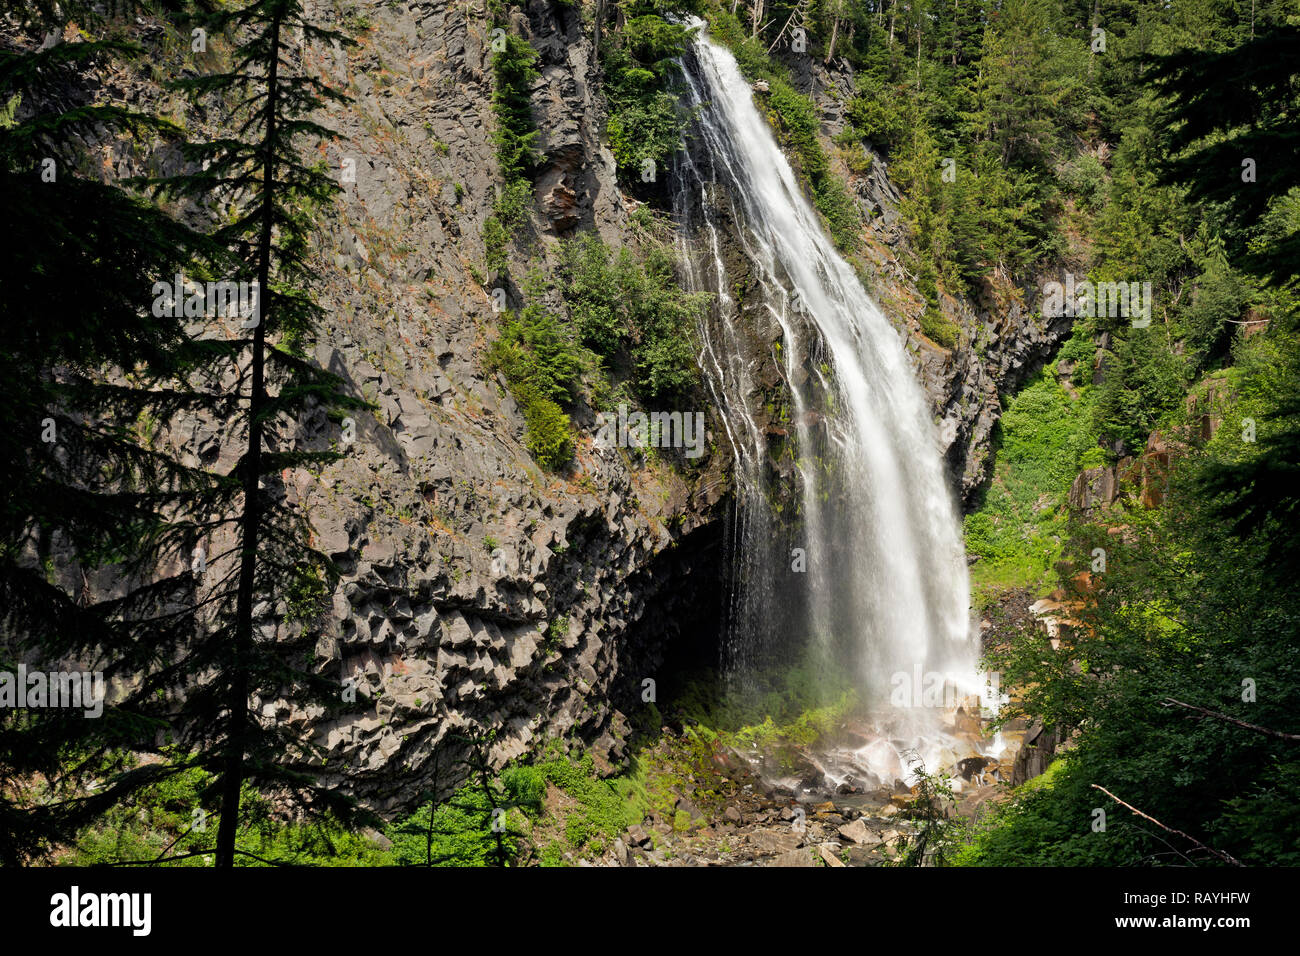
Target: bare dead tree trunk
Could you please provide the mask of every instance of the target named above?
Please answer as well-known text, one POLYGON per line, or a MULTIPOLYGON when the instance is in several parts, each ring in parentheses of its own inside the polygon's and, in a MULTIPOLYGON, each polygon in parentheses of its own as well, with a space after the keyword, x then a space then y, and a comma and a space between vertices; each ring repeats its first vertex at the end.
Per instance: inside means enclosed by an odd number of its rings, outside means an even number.
POLYGON ((960 0, 954 0, 953 40, 952 51, 952 66, 956 66, 958 62, 958 51, 960 44, 960 0))
POLYGON ((1097 53, 1092 48, 1092 44, 1095 40, 1095 31, 1099 25, 1100 9, 1100 0, 1094 0, 1089 44, 1090 48, 1090 54, 1088 68, 1088 76, 1091 78, 1097 53))
POLYGON ((840 18, 834 15, 832 33, 829 42, 826 56, 823 62, 827 65, 830 64, 833 58, 840 22, 840 18))
POLYGON ((917 28, 917 86, 918 92, 921 88, 921 69, 922 47, 922 30, 920 21, 918 19, 917 28))
POLYGON ((793 10, 776 38, 768 49, 769 54, 776 48, 784 34, 794 20, 796 16, 800 17, 800 26, 802 26, 806 18, 804 11, 808 0, 800 0, 793 10))

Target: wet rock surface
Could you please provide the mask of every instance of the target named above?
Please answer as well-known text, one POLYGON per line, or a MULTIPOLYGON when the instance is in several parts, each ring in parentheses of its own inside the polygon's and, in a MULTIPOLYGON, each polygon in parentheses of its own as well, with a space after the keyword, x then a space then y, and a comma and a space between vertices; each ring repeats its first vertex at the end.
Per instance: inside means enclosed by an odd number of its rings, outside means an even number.
MULTIPOLYGON (((707 761, 691 760, 686 738, 668 730, 644 760, 680 760, 691 764, 683 779, 671 790, 666 804, 626 831, 595 859, 581 859, 570 853, 567 862, 583 865, 630 866, 811 866, 844 867, 889 865, 898 862, 921 828, 927 811, 919 797, 919 789, 898 781, 845 795, 820 787, 792 788, 761 773, 765 754, 746 753, 731 746, 720 746, 707 761)), ((1003 758, 970 758, 982 762, 979 770, 955 774, 953 800, 946 812, 971 818, 986 801, 999 799, 1009 783, 1015 744, 1024 728, 1007 728, 1003 758)), ((813 750, 800 751, 806 763, 820 763, 825 759, 813 750)))

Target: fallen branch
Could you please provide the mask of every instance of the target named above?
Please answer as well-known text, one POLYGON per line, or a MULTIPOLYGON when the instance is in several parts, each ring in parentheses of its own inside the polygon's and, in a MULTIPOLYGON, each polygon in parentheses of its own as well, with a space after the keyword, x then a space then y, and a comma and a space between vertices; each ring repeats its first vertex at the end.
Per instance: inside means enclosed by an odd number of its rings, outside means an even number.
POLYGON ((1164 706, 1176 705, 1191 710, 1231 723, 1240 727, 1289 741, 1300 741, 1300 734, 1290 734, 1240 720, 1227 715, 1194 705, 1182 702, 1172 698, 1165 698, 1164 706))
POLYGON ((1092 788, 1097 789, 1136 815, 1158 826, 1166 831, 1186 839, 1197 847, 1218 857, 1231 865, 1240 867, 1244 865, 1227 853, 1207 846, 1186 833, 1168 826, 1120 799, 1098 784, 1091 784, 1092 788))

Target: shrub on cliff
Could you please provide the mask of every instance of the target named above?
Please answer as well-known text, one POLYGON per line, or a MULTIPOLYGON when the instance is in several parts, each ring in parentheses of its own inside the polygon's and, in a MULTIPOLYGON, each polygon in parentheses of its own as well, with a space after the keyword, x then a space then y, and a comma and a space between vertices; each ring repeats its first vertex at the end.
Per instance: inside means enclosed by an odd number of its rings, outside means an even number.
POLYGON ((676 278, 674 253, 667 246, 652 245, 640 261, 624 248, 615 257, 595 233, 584 234, 567 243, 562 253, 561 287, 573 321, 584 342, 611 365, 624 364, 630 368, 633 387, 646 402, 665 404, 683 400, 699 380, 694 351, 695 329, 709 298, 708 294, 683 292, 676 278))
POLYGON ((531 109, 531 87, 539 75, 536 65, 539 56, 527 41, 513 34, 504 34, 503 48, 494 52, 491 61, 494 83, 491 101, 496 122, 492 137, 504 185, 493 204, 492 213, 484 222, 483 237, 487 267, 491 273, 502 274, 507 267, 507 251, 515 231, 525 222, 532 193, 531 171, 537 160, 535 142, 539 134, 534 125, 531 109))
POLYGON ((488 349, 488 365, 502 373, 524 415, 527 429, 525 444, 540 465, 551 470, 559 469, 572 458, 573 448, 570 432, 570 422, 560 403, 570 404, 579 398, 584 373, 591 363, 587 354, 556 315, 544 307, 542 299, 547 287, 539 272, 533 272, 526 282, 527 304, 518 312, 507 311, 501 335, 488 349))
POLYGON ((604 92, 610 109, 606 130, 617 164, 619 177, 625 186, 636 189, 659 180, 670 158, 679 150, 685 123, 672 90, 678 68, 676 62, 685 49, 690 30, 686 25, 671 23, 650 3, 633 3, 624 12, 628 18, 621 32, 611 35, 609 42, 600 48, 606 78, 604 92))

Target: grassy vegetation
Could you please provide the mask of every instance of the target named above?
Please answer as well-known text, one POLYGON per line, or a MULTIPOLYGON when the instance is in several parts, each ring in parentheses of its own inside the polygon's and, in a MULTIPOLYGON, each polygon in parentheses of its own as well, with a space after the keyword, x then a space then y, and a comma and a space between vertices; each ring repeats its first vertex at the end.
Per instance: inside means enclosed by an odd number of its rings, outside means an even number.
POLYGON ((642 820, 650 805, 641 776, 635 774, 614 778, 602 778, 591 755, 579 752, 567 755, 559 741, 551 741, 536 762, 509 766, 489 781, 490 793, 477 781, 468 782, 443 804, 425 806, 388 828, 394 862, 402 866, 495 866, 499 835, 508 860, 547 866, 566 865, 565 854, 578 858, 601 855, 618 835, 642 820), (492 831, 493 812, 497 811, 499 832, 492 831))
MULTIPOLYGON (((248 791, 248 820, 239 837, 240 865, 268 865, 264 862, 335 866, 494 866, 503 858, 513 865, 560 866, 605 854, 615 838, 650 815, 683 831, 703 824, 677 806, 684 797, 709 816, 720 815, 726 804, 717 763, 727 748, 763 750, 779 758, 832 737, 857 703, 851 693, 840 687, 823 688, 814 669, 798 665, 761 677, 755 692, 736 701, 723 700, 716 677, 708 672, 686 682, 670 704, 683 723, 680 733, 665 732, 662 714, 653 702, 637 715, 640 722, 631 742, 629 767, 610 777, 597 760, 574 743, 551 740, 529 762, 514 764, 484 778, 476 772, 446 800, 426 803, 383 828, 383 834, 348 829, 330 820, 290 823, 276 817, 266 799, 248 791)), ((195 812, 205 804, 212 777, 195 768, 142 791, 134 801, 116 806, 85 832, 62 862, 83 865, 186 855, 209 847, 215 823, 195 812)), ((210 866, 209 856, 195 855, 165 865, 210 866)))
MULTIPOLYGON (((529 862, 561 864, 564 851, 589 856, 603 852, 616 836, 641 819, 652 805, 641 773, 601 780, 590 754, 567 756, 554 741, 541 760, 533 765, 513 765, 491 778, 488 791, 473 777, 444 802, 427 804, 385 828, 388 845, 376 835, 348 829, 328 818, 311 822, 287 822, 275 817, 266 798, 246 787, 244 824, 238 839, 239 865, 370 866, 491 866, 498 860, 498 836, 507 860, 524 860, 526 847, 532 847, 529 862), (568 797, 558 818, 548 818, 544 802, 549 785, 568 797), (560 835, 562 844, 553 847, 552 832, 560 835)), ((175 857, 161 866, 211 866, 211 846, 217 822, 204 811, 213 777, 195 767, 142 790, 129 801, 114 806, 98 823, 85 829, 59 863, 80 866, 175 857)))
POLYGON ((1070 396, 1057 379, 1058 363, 1052 363, 1009 401, 995 436, 996 460, 992 479, 977 509, 966 516, 964 524, 967 551, 981 557, 971 570, 977 605, 1005 588, 1024 587, 1044 593, 1057 585, 1055 563, 1059 558, 1066 529, 1068 491, 1078 471, 1104 463, 1092 415, 1090 386, 1083 386, 1077 399, 1070 396))
POLYGON ((456 791, 450 799, 440 804, 429 803, 387 828, 386 834, 392 844, 391 853, 393 864, 405 866, 433 866, 478 867, 494 865, 501 857, 512 861, 519 854, 522 841, 529 829, 529 814, 538 812, 544 787, 528 767, 509 767, 491 781, 487 792, 480 783, 472 779, 456 791))
MULTIPOLYGON (((181 858, 159 865, 176 866, 211 866, 212 856, 199 853, 213 848, 217 820, 203 808, 211 806, 212 775, 198 768, 191 768, 148 787, 110 809, 98 823, 82 831, 76 843, 58 862, 66 865, 85 866, 122 861, 150 861, 164 855, 181 858)), ((295 823, 275 819, 269 801, 246 784, 241 804, 246 821, 237 838, 237 864, 248 866, 271 865, 265 861, 314 866, 380 866, 392 863, 392 857, 373 837, 346 828, 329 818, 295 823)))
POLYGON ((576 803, 575 807, 564 812, 562 823, 564 841, 571 850, 586 854, 601 854, 616 837, 630 826, 641 822, 648 806, 643 779, 637 774, 601 780, 597 775, 594 761, 588 753, 575 757, 556 755, 538 764, 533 770, 548 783, 554 786, 576 803))
MULTIPOLYGON (((573 744, 552 739, 530 763, 509 767, 492 781, 493 800, 486 799, 479 784, 467 784, 448 802, 434 809, 435 861, 444 857, 469 865, 490 865, 496 837, 486 826, 491 802, 507 810, 504 837, 515 860, 550 867, 603 854, 618 835, 650 814, 682 831, 700 824, 676 806, 684 796, 707 814, 721 814, 726 800, 714 787, 719 757, 726 748, 758 748, 778 755, 815 744, 835 734, 857 702, 844 688, 823 688, 812 668, 797 666, 768 673, 756 692, 738 703, 720 698, 718 680, 710 673, 688 680, 673 695, 671 708, 683 717, 680 735, 665 734, 662 713, 651 703, 640 714, 627 769, 615 776, 602 776, 596 759, 573 744)), ((396 863, 423 866, 429 855, 430 809, 426 807, 387 830, 396 863)))
POLYGON ((856 704, 852 682, 843 672, 829 672, 817 664, 815 655, 806 651, 799 659, 772 666, 747 675, 745 685, 724 693, 718 674, 708 671, 683 681, 672 697, 673 707, 691 721, 721 736, 729 743, 787 743, 810 746, 823 736, 831 733, 856 704))

